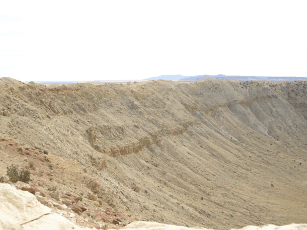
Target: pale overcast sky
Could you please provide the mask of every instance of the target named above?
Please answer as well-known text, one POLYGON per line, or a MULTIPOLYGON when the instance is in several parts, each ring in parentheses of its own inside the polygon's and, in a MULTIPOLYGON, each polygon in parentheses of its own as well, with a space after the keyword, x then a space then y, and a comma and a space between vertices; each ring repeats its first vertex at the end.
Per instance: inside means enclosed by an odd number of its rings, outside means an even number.
POLYGON ((306 1, 234 0, 214 0, 210 1, 202 0, 162 0, 146 0, 70 1, 66 0, 38 1, 18 1, 10 0, 0 2, 0 77, 11 77, 23 81, 47 81, 134 80, 164 75, 197 75, 210 74, 307 77, 307 39, 306 26, 307 20, 306 1))

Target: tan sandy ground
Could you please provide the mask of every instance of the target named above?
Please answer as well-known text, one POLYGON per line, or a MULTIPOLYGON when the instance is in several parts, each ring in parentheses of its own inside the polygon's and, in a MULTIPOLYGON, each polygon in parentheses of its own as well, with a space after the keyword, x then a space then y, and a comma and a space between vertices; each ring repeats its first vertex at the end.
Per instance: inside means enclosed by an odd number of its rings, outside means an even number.
POLYGON ((9 78, 0 78, 0 174, 6 175, 6 167, 13 163, 21 168, 28 167, 32 174, 29 185, 18 183, 20 188, 31 190, 41 201, 58 212, 75 213, 71 220, 83 226, 102 227, 107 224, 109 228, 122 227, 136 220, 145 220, 181 226, 196 226, 215 229, 241 228, 250 225, 260 226, 269 224, 284 225, 295 223, 306 223, 307 210, 306 123, 306 82, 285 82, 281 83, 243 82, 209 79, 193 83, 185 83, 165 81, 153 81, 125 84, 104 84, 38 85, 25 84, 9 78))

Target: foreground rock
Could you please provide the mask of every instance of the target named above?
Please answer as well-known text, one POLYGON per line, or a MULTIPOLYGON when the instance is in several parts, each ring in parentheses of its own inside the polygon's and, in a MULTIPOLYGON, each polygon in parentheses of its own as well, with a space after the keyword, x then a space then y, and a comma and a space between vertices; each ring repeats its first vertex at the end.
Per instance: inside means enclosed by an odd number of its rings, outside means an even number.
POLYGON ((46 229, 51 230, 55 230, 82 229, 77 226, 65 218, 57 214, 51 212, 50 208, 47 207, 38 202, 35 196, 29 192, 18 190, 12 186, 8 184, 0 183, 0 230, 20 230, 22 229, 27 230, 46 229))
MULTIPOLYGON (((158 230, 185 230, 192 229, 196 230, 199 229, 206 230, 206 228, 202 228, 194 227, 196 228, 191 228, 180 226, 170 225, 152 222, 136 221, 126 226, 124 229, 128 230, 144 230, 158 230)), ((269 225, 261 227, 253 226, 248 226, 241 229, 242 230, 303 230, 307 229, 307 224, 290 224, 292 225, 279 226, 273 225, 269 225)))

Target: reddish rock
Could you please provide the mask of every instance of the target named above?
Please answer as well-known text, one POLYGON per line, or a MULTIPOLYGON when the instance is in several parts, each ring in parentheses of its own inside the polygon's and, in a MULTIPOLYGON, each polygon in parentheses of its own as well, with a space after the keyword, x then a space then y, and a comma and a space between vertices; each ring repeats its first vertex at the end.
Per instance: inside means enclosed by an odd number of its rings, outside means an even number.
POLYGON ((48 176, 52 176, 54 175, 50 172, 46 172, 46 175, 48 176))
POLYGON ((82 199, 82 197, 77 196, 79 197, 74 198, 75 202, 81 201, 82 199))
POLYGON ((37 189, 37 191, 39 191, 41 196, 46 197, 47 195, 44 191, 37 189))
POLYGON ((81 205, 77 205, 79 206, 80 209, 81 207, 82 212, 87 211, 87 208, 81 205))
POLYGON ((77 205, 76 204, 72 204, 68 206, 70 208, 76 213, 79 215, 82 213, 82 209, 77 205))
POLYGON ((61 196, 63 197, 61 198, 64 198, 69 199, 70 197, 65 194, 61 196))
POLYGON ((30 194, 31 192, 34 196, 36 191, 37 193, 38 189, 34 187, 28 187, 30 188, 26 187, 21 187, 21 190, 30 192, 30 194))
POLYGON ((36 183, 40 186, 43 186, 43 183, 40 181, 39 181, 36 183))
POLYGON ((97 223, 91 223, 91 227, 98 229, 101 229, 99 224, 97 223))
POLYGON ((112 223, 116 225, 119 225, 121 223, 121 219, 117 218, 113 220, 112 223))
POLYGON ((80 201, 82 198, 79 196, 71 192, 67 192, 66 194, 65 192, 65 197, 70 198, 68 199, 72 199, 76 202, 80 201))

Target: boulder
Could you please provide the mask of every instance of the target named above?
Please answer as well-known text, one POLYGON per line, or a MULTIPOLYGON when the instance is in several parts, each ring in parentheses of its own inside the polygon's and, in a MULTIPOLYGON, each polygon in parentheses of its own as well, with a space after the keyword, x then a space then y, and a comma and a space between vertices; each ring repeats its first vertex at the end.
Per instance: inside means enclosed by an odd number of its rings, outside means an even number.
POLYGON ((24 230, 23 226, 17 223, 11 218, 4 213, 0 210, 0 229, 3 230, 24 230))
POLYGON ((0 230, 39 230, 43 229, 54 230, 65 230, 72 229, 79 230, 88 228, 81 228, 76 225, 64 217, 57 214, 51 212, 51 209, 41 204, 34 195, 26 191, 18 190, 14 187, 8 184, 0 183, 0 230))
POLYGON ((74 201, 72 202, 76 202, 75 203, 83 199, 79 196, 71 192, 68 192, 64 194, 66 195, 62 197, 64 198, 68 198, 74 201))

